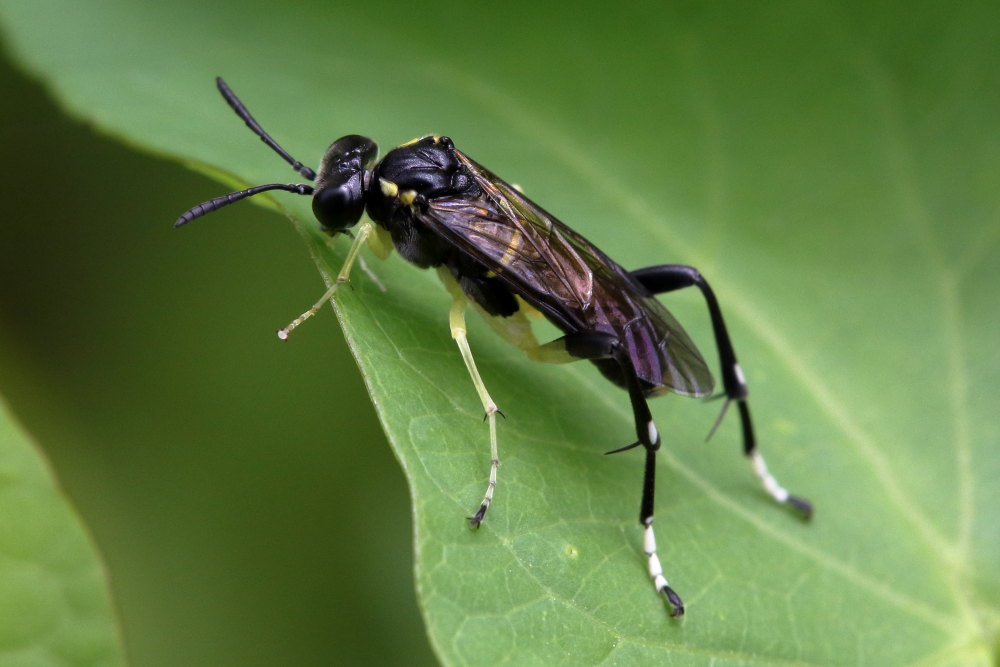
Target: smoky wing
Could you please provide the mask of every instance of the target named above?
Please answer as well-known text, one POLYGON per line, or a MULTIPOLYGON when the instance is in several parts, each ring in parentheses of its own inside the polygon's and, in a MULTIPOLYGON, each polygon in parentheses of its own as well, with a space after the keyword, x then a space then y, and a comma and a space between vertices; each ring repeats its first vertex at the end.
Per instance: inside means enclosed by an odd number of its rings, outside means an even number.
POLYGON ((655 387, 664 387, 684 395, 701 396, 710 393, 714 381, 699 351, 676 319, 622 268, 589 241, 526 198, 523 194, 460 152, 455 151, 483 192, 479 197, 441 197, 428 200, 428 208, 416 215, 433 231, 489 269, 510 288, 566 331, 596 330, 615 334, 626 346, 639 377, 655 387))

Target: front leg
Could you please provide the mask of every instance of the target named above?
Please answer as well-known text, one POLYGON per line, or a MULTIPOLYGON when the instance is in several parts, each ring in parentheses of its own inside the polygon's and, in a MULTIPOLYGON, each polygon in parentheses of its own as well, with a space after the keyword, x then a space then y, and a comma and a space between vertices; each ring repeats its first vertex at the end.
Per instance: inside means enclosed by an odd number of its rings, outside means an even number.
MULTIPOLYGON (((293 331, 304 322, 317 314, 324 304, 331 300, 340 285, 349 281, 350 273, 356 260, 360 260, 359 251, 375 230, 375 226, 370 221, 361 224, 351 245, 344 263, 336 278, 324 294, 310 309, 303 313, 284 328, 277 331, 278 339, 287 340, 293 331)), ((384 290, 379 281, 375 279, 376 283, 384 290)), ((362 259, 362 266, 367 271, 362 259)), ((373 273, 368 274, 374 278, 373 273)))
POLYGON ((695 285, 700 289, 708 307, 719 356, 726 400, 718 419, 709 434, 709 438, 724 416, 729 405, 735 401, 738 406, 742 428, 744 453, 749 458, 754 472, 768 493, 779 503, 787 504, 796 510, 806 519, 812 518, 813 510, 811 503, 803 498, 790 494, 769 471, 762 455, 758 450, 748 400, 748 389, 744 374, 738 362, 719 304, 711 287, 696 268, 684 265, 662 265, 635 270, 630 274, 653 294, 668 292, 695 285))

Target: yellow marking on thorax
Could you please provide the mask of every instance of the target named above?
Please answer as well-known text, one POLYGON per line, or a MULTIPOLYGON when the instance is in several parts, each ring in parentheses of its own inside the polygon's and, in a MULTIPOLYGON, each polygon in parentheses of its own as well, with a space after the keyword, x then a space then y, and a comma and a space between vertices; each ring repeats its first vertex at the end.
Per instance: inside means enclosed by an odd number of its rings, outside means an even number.
POLYGON ((400 145, 399 148, 410 146, 425 139, 429 137, 433 139, 434 144, 439 143, 440 135, 426 135, 424 136, 415 138, 400 145))
POLYGON ((379 186, 383 195, 387 197, 397 197, 399 190, 398 185, 384 178, 379 178, 379 186))

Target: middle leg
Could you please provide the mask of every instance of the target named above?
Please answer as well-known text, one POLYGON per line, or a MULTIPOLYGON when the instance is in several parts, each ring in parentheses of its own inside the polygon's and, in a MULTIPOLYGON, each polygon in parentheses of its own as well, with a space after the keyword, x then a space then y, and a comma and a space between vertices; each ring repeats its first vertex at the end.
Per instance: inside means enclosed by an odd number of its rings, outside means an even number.
POLYGON ((466 332, 465 311, 469 303, 461 288, 451 275, 447 268, 441 267, 438 272, 440 278, 451 295, 453 300, 449 316, 451 334, 459 348, 461 355, 481 401, 489 425, 491 460, 488 485, 480 506, 473 516, 468 517, 471 528, 479 528, 492 502, 497 481, 497 472, 499 463, 496 429, 496 415, 500 412, 486 388, 477 368, 468 343, 466 332))

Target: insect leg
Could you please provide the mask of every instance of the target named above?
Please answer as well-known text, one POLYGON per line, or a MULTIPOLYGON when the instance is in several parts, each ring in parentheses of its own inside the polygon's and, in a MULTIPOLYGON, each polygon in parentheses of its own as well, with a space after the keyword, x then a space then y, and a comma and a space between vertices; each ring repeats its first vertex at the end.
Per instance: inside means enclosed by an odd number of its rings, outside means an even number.
POLYGON ((557 364, 573 362, 579 360, 566 352, 561 339, 544 345, 540 345, 532 330, 532 324, 524 312, 531 307, 521 301, 519 310, 507 317, 492 316, 474 301, 470 301, 470 305, 477 310, 489 326, 504 340, 522 350, 528 358, 536 362, 557 364))
POLYGON ((717 300, 711 287, 697 269, 684 265, 661 265, 632 271, 631 275, 652 293, 664 293, 691 286, 697 286, 701 291, 709 310, 720 361, 726 401, 718 419, 709 434, 709 438, 724 416, 729 405, 735 401, 738 406, 742 429, 744 453, 750 461, 754 472, 768 493, 778 502, 791 506, 807 519, 812 516, 813 510, 811 503, 805 499, 791 494, 781 486, 769 471, 762 455, 758 450, 748 400, 748 389, 744 375, 735 355, 734 349, 717 300))
POLYGON ((316 315, 325 303, 331 299, 341 284, 349 281, 349 275, 354 263, 359 257, 359 252, 373 229, 372 223, 366 221, 360 225, 341 269, 333 283, 322 296, 310 309, 303 313, 283 329, 278 330, 277 334, 280 339, 287 340, 292 331, 308 319, 316 315))
POLYGON ((613 335, 599 332, 579 332, 567 335, 542 347, 551 347, 559 344, 572 356, 581 359, 614 359, 621 367, 633 409, 637 440, 636 445, 642 445, 646 454, 643 487, 640 511, 640 523, 644 528, 643 549, 648 561, 648 571, 657 592, 664 594, 671 606, 670 616, 677 617, 684 614, 684 602, 669 585, 657 554, 656 540, 653 528, 655 484, 655 454, 661 443, 660 437, 652 418, 647 401, 633 366, 621 341, 613 335))
POLYGON ((485 418, 489 425, 491 456, 490 474, 487 488, 479 508, 473 516, 467 517, 472 528, 478 528, 492 502, 497 481, 497 472, 499 464, 496 430, 496 415, 499 411, 495 403, 488 392, 476 366, 466 335, 465 311, 469 302, 459 286, 446 267, 440 267, 438 273, 453 299, 449 317, 451 334, 459 348, 461 355, 481 401, 485 414, 485 418))

